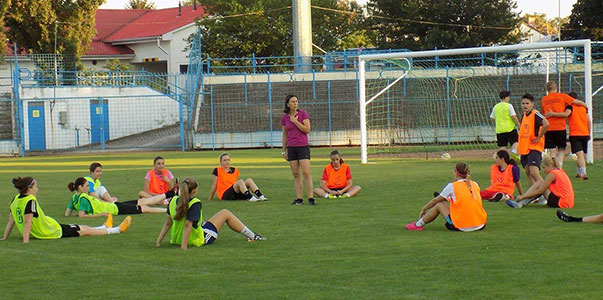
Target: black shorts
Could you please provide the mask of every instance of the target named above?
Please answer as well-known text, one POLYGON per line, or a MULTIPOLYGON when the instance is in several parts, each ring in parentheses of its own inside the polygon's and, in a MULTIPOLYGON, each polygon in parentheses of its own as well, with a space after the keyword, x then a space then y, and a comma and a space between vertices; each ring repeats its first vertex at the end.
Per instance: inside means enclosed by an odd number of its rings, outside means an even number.
POLYGON ((560 198, 556 195, 553 193, 551 191, 547 199, 547 206, 550 207, 559 208, 559 202, 560 198))
POLYGON ((80 236, 79 231, 80 231, 80 227, 79 225, 71 224, 58 224, 61 226, 62 234, 61 238, 78 237, 80 236))
POLYGON ((208 245, 214 242, 218 237, 218 231, 213 223, 212 223, 208 221, 202 224, 202 226, 204 234, 204 241, 205 239, 204 245, 208 245))
POLYGON ((234 190, 234 186, 231 186, 224 192, 221 198, 221 200, 247 200, 248 198, 242 193, 237 192, 234 190))
POLYGON ((516 129, 513 129, 512 131, 504 133, 497 133, 497 145, 500 147, 505 147, 509 144, 512 145, 517 142, 518 142, 518 133, 516 129))
POLYGON ((115 202, 114 204, 117 206, 118 210, 118 215, 143 214, 140 206, 132 203, 125 203, 115 202))
POLYGON ((589 139, 590 141, 590 136, 570 136, 569 138, 571 146, 571 152, 574 153, 581 151, 586 154, 587 153, 588 143, 589 139))
POLYGON ((287 147, 287 161, 293 161, 306 159, 310 160, 310 147, 308 146, 305 146, 301 147, 287 147))
MULTIPOLYGON (((448 230, 453 231, 462 231, 454 225, 450 217, 450 215, 449 215, 444 219, 446 219, 445 226, 448 230)), ((479 231, 485 229, 486 225, 485 223, 484 226, 476 231, 479 231)))
POLYGON ((531 166, 529 165, 537 166, 540 170, 540 166, 542 159, 542 154, 540 151, 534 150, 530 150, 530 152, 526 155, 521 155, 521 164, 525 170, 526 166, 531 166))
POLYGON ((561 150, 566 148, 567 140, 567 135, 565 130, 558 130, 556 131, 549 131, 545 132, 545 149, 552 149, 557 148, 561 150))

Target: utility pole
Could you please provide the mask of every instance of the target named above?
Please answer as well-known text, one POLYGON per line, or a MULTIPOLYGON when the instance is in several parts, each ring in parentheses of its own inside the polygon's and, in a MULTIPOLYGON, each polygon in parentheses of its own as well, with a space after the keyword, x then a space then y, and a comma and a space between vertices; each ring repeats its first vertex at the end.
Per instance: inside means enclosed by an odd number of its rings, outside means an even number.
POLYGON ((312 36, 311 13, 311 0, 292 0, 293 31, 294 68, 295 72, 311 72, 312 68, 311 64, 312 60, 312 36))

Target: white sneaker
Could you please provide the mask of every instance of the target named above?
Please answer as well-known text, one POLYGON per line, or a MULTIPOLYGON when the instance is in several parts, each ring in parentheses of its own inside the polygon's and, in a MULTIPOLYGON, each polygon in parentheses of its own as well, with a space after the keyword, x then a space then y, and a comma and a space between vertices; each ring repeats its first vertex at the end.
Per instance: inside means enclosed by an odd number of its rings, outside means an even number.
POLYGON ((544 198, 544 196, 540 196, 538 199, 537 203, 536 201, 535 203, 543 205, 546 205, 548 203, 547 199, 544 198))
POLYGON ((262 201, 259 197, 258 199, 255 195, 253 196, 247 201, 251 202, 255 202, 262 201))
POLYGON ((259 198, 259 200, 263 201, 267 201, 269 199, 267 198, 263 195, 262 194, 259 198))

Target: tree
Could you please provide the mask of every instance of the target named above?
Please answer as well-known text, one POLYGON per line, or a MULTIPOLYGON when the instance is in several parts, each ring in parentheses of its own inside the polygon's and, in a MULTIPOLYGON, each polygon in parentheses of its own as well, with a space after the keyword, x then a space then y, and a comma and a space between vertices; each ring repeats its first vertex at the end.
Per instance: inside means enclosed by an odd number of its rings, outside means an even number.
POLYGON ((129 0, 129 3, 124 7, 127 9, 154 9, 156 8, 156 4, 154 2, 147 0, 129 0))
MULTIPOLYGON (((9 8, 6 24, 9 28, 8 35, 10 40, 16 42, 31 53, 59 53, 77 60, 88 51, 92 37, 96 34, 95 25, 95 12, 105 0, 49 0, 45 1, 33 0, 12 0, 12 4, 9 8), (56 39, 56 50, 55 47, 55 37, 56 39)), ((67 70, 73 70, 76 62, 67 60, 64 64, 67 70)))
POLYGON ((368 15, 367 26, 376 32, 377 36, 376 44, 380 48, 404 48, 414 50, 432 49, 436 47, 443 49, 498 44, 517 43, 520 39, 520 32, 514 29, 520 24, 518 14, 512 11, 517 7, 514 0, 450 0, 446 1, 420 0, 370 0, 367 5, 368 15))
MULTIPOLYGON (((211 57, 249 57, 253 54, 259 57, 278 56, 292 56, 293 49, 292 40, 292 25, 291 0, 202 0, 198 2, 205 8, 209 15, 198 21, 202 33, 204 53, 209 53, 211 57)), ((370 44, 370 40, 359 29, 363 20, 362 8, 354 1, 320 0, 314 0, 311 5, 328 9, 312 8, 313 43, 323 49, 329 51, 346 47, 358 47, 370 44)))
POLYGON ((562 38, 567 40, 580 39, 603 40, 603 1, 583 0, 578 0, 574 5, 567 25, 562 27, 562 38))
POLYGON ((0 3, 0 64, 4 63, 4 60, 5 50, 7 46, 7 38, 4 31, 5 26, 4 19, 8 9, 10 7, 11 1, 12 0, 5 0, 1 2, 0 3))

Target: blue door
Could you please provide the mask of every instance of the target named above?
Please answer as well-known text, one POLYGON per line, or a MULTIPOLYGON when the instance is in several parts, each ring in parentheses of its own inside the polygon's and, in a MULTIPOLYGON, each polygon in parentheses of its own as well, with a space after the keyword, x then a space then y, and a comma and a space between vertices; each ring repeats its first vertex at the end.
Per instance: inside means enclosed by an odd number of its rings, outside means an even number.
POLYGON ((101 137, 103 137, 102 141, 103 143, 109 140, 109 118, 108 101, 95 99, 96 100, 90 100, 90 108, 91 130, 91 143, 101 143, 101 137))
POLYGON ((45 123, 44 106, 44 102, 28 102, 28 123, 29 145, 29 150, 46 150, 45 135, 45 123))

